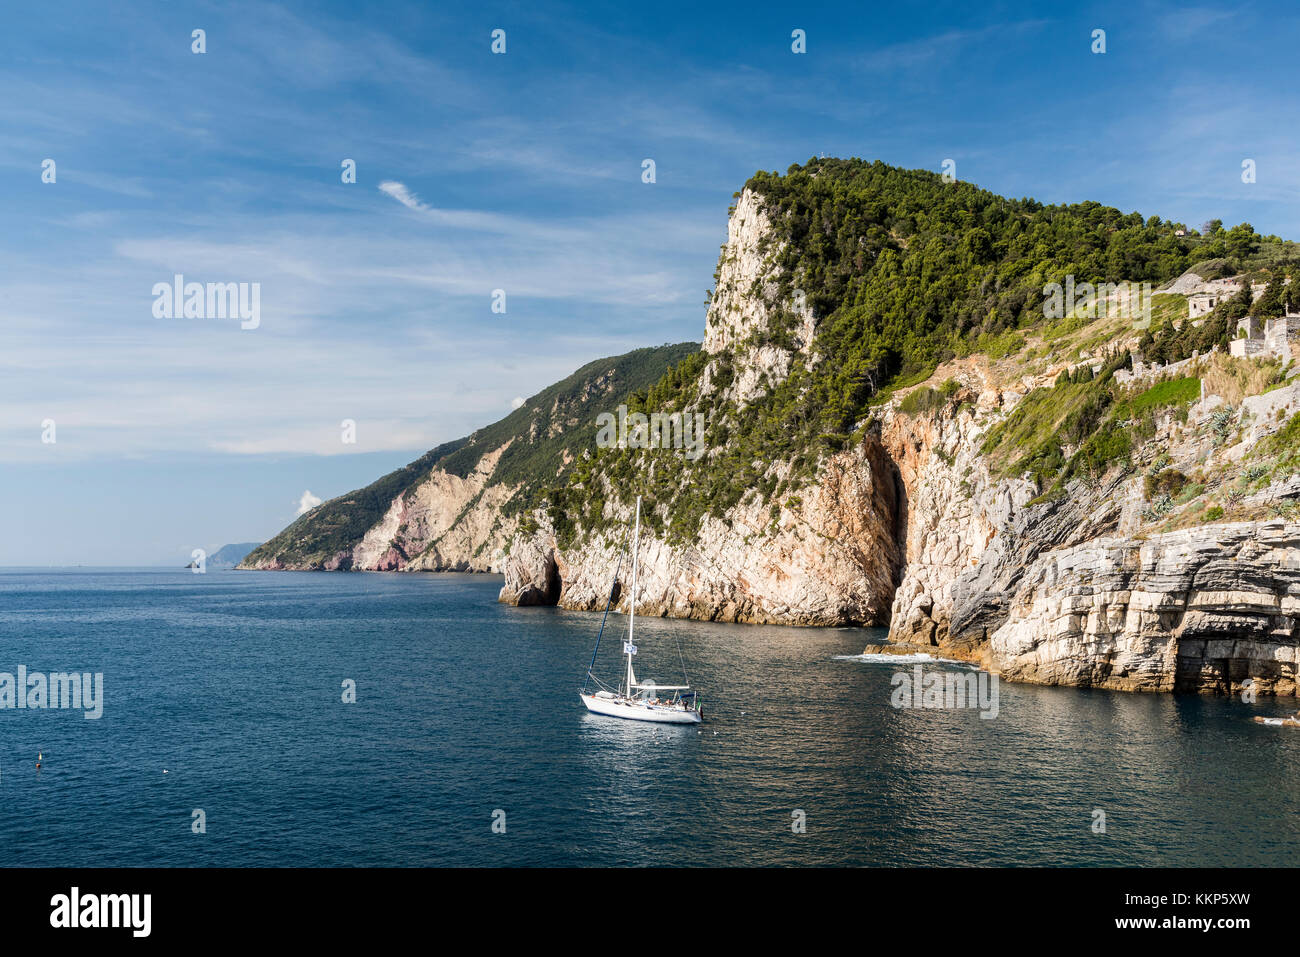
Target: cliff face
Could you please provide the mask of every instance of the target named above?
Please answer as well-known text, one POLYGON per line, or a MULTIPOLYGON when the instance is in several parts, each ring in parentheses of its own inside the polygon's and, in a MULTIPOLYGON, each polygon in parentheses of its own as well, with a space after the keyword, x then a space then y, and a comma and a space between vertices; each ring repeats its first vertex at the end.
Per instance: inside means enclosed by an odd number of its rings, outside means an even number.
POLYGON ((716 287, 707 312, 703 350, 711 357, 702 374, 704 392, 718 391, 720 399, 741 408, 787 378, 794 357, 809 358, 816 331, 816 320, 805 296, 794 289, 784 302, 778 301, 780 280, 784 271, 775 263, 784 246, 775 233, 760 196, 749 188, 742 191, 729 217, 727 243, 723 246, 718 267, 716 287), (777 321, 792 326, 789 341, 784 345, 756 340, 777 321), (715 384, 720 362, 733 366, 735 374, 730 384, 720 387, 715 384))
POLYGON ((502 540, 507 529, 497 516, 502 505, 508 500, 513 489, 503 484, 488 485, 507 444, 484 454, 465 478, 435 467, 426 479, 393 500, 382 520, 368 531, 351 553, 352 567, 361 570, 443 570, 466 571, 479 570, 500 559, 502 540))
MULTIPOLYGON (((814 625, 885 624, 902 562, 898 546, 902 501, 896 470, 880 445, 873 442, 858 450, 830 458, 820 481, 803 492, 801 501, 781 508, 773 520, 770 505, 759 499, 735 506, 723 519, 706 518, 695 541, 687 546, 672 545, 642 529, 637 613, 730 622, 814 625)), ((505 563, 501 600, 513 604, 557 603, 571 609, 594 610, 605 607, 631 515, 623 515, 612 530, 567 548, 558 547, 553 530, 515 539, 505 563)), ((616 606, 626 612, 629 596, 621 595, 616 606)), ((630 569, 625 561, 623 580, 630 569)))
POLYGON ((465 477, 436 467, 392 497, 376 522, 364 529, 359 541, 315 557, 292 536, 283 536, 245 558, 240 568, 261 570, 472 571, 496 570, 503 556, 505 543, 518 527, 518 518, 502 516, 502 510, 518 486, 493 480, 493 474, 509 443, 482 455, 465 477))
POLYGON ((1300 524, 1276 521, 1239 523, 1182 530, 1139 541, 1129 538, 1103 538, 1040 555, 1025 571, 1009 605, 1005 622, 990 636, 988 652, 993 664, 1008 678, 1039 683, 1093 686, 1125 690, 1238 692, 1251 680, 1259 694, 1296 695, 1297 626, 1300 622, 1300 524))
POLYGON ((924 645, 950 645, 949 623, 957 585, 962 576, 975 569, 1024 504, 1037 493, 1028 481, 994 482, 979 448, 988 414, 1003 409, 1005 400, 980 363, 964 363, 953 379, 961 383, 952 409, 919 417, 900 414, 893 408, 886 414, 882 442, 898 467, 906 498, 905 564, 903 578, 892 603, 891 640, 924 645))
POLYGON ((1114 469, 1094 481, 1076 481, 1057 497, 1038 498, 1036 487, 1023 478, 991 478, 982 447, 990 422, 1004 421, 1023 396, 984 392, 979 403, 917 419, 893 414, 884 431, 906 486, 909 520, 905 573, 893 605, 890 641, 969 658, 1011 680, 1135 691, 1221 692, 1296 695, 1300 642, 1300 526, 1295 521, 1300 482, 1269 457, 1280 449, 1279 427, 1300 409, 1300 382, 1245 400, 1234 410, 1213 394, 1191 404, 1185 421, 1170 413, 1134 458, 1131 469, 1114 469), (1159 499, 1153 509, 1145 487, 1147 476, 1161 476, 1195 470, 1205 487, 1182 503, 1159 499), (1206 521, 1221 514, 1238 521, 1206 521))
POLYGON ((292 542, 272 543, 245 558, 240 568, 261 570, 470 571, 495 571, 504 554, 504 544, 518 526, 518 518, 506 518, 500 513, 516 488, 491 479, 505 446, 485 454, 465 477, 434 467, 425 477, 392 497, 376 523, 363 530, 360 540, 323 555, 309 557, 292 542))

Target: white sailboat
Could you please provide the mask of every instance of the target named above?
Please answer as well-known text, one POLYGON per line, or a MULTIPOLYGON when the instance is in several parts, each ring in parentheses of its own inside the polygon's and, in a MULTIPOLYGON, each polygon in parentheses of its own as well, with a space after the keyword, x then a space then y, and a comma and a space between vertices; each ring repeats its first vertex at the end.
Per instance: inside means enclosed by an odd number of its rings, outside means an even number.
MULTIPOLYGON (((631 592, 629 600, 628 631, 624 646, 626 661, 625 674, 617 689, 606 688, 592 673, 596 658, 595 650, 579 695, 589 712, 638 721, 680 724, 694 724, 702 722, 702 711, 698 694, 687 685, 659 685, 649 680, 638 682, 633 667, 633 659, 637 653, 634 637, 635 612, 638 564, 639 524, 641 499, 638 495, 633 538, 631 592), (593 680, 601 689, 588 693, 588 686, 593 680)), ((600 638, 598 634, 596 651, 599 647, 600 638)), ((610 609, 607 602, 606 619, 610 609)), ((601 635, 605 628, 602 620, 601 635)))

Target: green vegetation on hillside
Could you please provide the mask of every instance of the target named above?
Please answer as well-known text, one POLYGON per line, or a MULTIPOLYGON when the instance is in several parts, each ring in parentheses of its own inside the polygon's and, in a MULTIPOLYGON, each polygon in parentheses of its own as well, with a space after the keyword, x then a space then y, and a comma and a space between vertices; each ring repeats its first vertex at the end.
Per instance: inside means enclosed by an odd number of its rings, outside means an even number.
POLYGON ((1262 440, 1255 451, 1256 458, 1278 457, 1279 461, 1275 464, 1284 469, 1293 470, 1300 466, 1300 412, 1291 416, 1280 430, 1262 440))
POLYGON ((1111 467, 1128 461, 1136 442, 1154 435, 1157 414, 1170 410, 1185 416, 1186 406, 1200 397, 1201 379, 1191 376, 1160 381, 1148 387, 1120 387, 1114 373, 1129 363, 1127 352, 1109 357, 1094 376, 1086 366, 1073 376, 1062 374, 1053 388, 1036 390, 1024 398, 1004 421, 988 433, 981 448, 995 474, 1006 476, 1027 475, 1044 489, 1059 492, 1070 479, 1082 476, 1097 478, 1111 467))
POLYGON ((1125 405, 1125 418, 1130 419, 1137 418, 1154 409, 1190 403, 1200 398, 1201 380, 1193 375, 1163 381, 1132 397, 1125 405))
POLYGON ((1273 235, 1265 236, 1258 235, 1250 223, 1243 223, 1226 230, 1218 219, 1209 222, 1202 233, 1192 233, 1188 238, 1198 262, 1193 267, 1198 275, 1210 280, 1243 274, 1251 275, 1252 281, 1261 281, 1258 270, 1273 270, 1292 271, 1300 261, 1296 244, 1273 235))
POLYGON ((924 387, 911 391, 899 404, 899 412, 910 415, 919 415, 936 411, 944 406, 959 389, 959 383, 949 378, 938 388, 924 387))
MULTIPOLYGON (((465 478, 484 455, 510 443, 493 472, 492 481, 523 487, 522 499, 564 473, 566 452, 573 456, 594 445, 595 419, 600 412, 613 412, 624 395, 659 381, 666 371, 699 351, 699 344, 690 342, 635 350, 624 355, 590 362, 563 380, 537 394, 505 418, 464 438, 446 443, 366 487, 329 500, 299 518, 244 560, 250 564, 275 558, 285 563, 317 566, 354 545, 383 517, 395 498, 416 488, 436 468, 465 478)), ((524 506, 512 501, 507 507, 513 511, 524 506)))
MULTIPOLYGON (((1175 234, 1175 224, 1091 203, 1047 206, 1030 199, 1010 200, 964 182, 946 183, 936 174, 856 160, 814 159, 783 174, 760 172, 746 185, 761 195, 780 245, 781 286, 769 302, 772 317, 766 340, 780 342, 794 320, 787 303, 801 289, 819 321, 814 350, 822 359, 810 368, 796 359, 786 380, 741 411, 717 399, 734 373, 729 354, 713 357, 713 390, 700 389, 705 360, 695 359, 688 371, 636 396, 642 407, 663 411, 697 409, 706 413, 713 454, 693 464, 670 450, 599 450, 546 495, 553 519, 600 528, 605 486, 624 498, 639 493, 672 506, 669 534, 688 541, 705 515, 721 516, 744 497, 758 493, 765 502, 781 502, 815 473, 820 456, 847 448, 860 437, 875 396, 927 377, 940 362, 975 352, 1009 355, 1024 345, 1024 334, 1044 328, 1044 286, 1073 275, 1077 283, 1148 281, 1157 286, 1185 272, 1205 243, 1175 234), (779 480, 770 474, 771 463, 789 463, 789 477, 779 480)), ((1108 364, 1107 380, 1073 387, 1063 414, 1057 405, 1042 413, 1080 444, 1071 469, 1095 469, 1126 456, 1125 436, 1095 436, 1096 429, 1112 409, 1110 373, 1128 360, 1127 354, 1108 364)), ((1048 478, 1067 467, 1059 447, 1038 439, 1040 422, 1014 442, 1013 460, 1048 478)), ((936 399, 925 391, 908 401, 924 412, 936 399)))
POLYGON ((441 469, 465 477, 483 455, 509 443, 493 474, 493 481, 529 487, 556 479, 565 449, 574 455, 595 445, 597 414, 604 412, 614 413, 620 401, 631 393, 655 383, 681 361, 699 353, 699 343, 689 342, 635 350, 619 357, 591 362, 560 382, 545 389, 503 419, 472 434, 462 447, 438 464, 441 469))

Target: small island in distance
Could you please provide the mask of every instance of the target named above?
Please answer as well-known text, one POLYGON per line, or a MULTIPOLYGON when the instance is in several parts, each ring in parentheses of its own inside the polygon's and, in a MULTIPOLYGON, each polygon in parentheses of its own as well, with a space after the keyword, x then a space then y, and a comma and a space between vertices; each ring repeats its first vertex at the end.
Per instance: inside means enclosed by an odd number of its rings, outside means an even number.
MULTIPOLYGON (((247 555, 263 544, 259 542, 250 542, 248 543, 226 544, 206 558, 206 567, 234 568, 239 565, 247 555)), ((192 561, 183 567, 188 568, 195 568, 198 562, 192 561)))

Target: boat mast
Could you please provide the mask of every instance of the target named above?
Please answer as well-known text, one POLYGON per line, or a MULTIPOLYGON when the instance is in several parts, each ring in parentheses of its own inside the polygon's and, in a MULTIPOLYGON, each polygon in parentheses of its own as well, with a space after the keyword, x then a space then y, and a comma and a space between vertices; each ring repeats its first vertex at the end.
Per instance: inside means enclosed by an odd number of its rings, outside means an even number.
POLYGON ((631 696, 635 679, 632 665, 633 651, 635 604, 637 592, 638 559, 639 543, 639 519, 642 497, 638 495, 636 503, 632 558, 631 592, 629 606, 629 625, 628 636, 625 648, 627 658, 626 679, 626 695, 631 696))
POLYGON ((622 562, 625 556, 620 552, 615 574, 611 587, 592 657, 585 676, 581 693, 585 693, 589 683, 593 676, 591 671, 594 669, 599 648, 617 585, 622 562))

